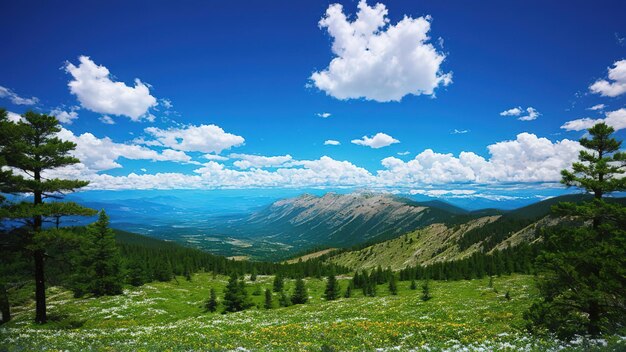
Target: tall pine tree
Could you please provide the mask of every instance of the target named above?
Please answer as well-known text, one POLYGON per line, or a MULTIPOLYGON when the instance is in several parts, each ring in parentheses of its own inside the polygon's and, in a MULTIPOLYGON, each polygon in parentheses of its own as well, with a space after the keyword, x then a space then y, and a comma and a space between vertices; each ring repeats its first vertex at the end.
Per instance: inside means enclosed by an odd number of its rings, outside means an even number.
POLYGON ((292 296, 291 300, 293 304, 305 304, 308 300, 308 294, 305 283, 303 279, 299 277, 296 281, 295 286, 294 292, 292 296))
POLYGON ((340 295, 340 289, 339 284, 334 274, 330 274, 327 279, 327 283, 324 294, 325 299, 329 301, 337 299, 340 295))
MULTIPOLYGON (((34 260, 35 292, 36 305, 35 319, 37 323, 46 323, 45 263, 46 253, 45 246, 38 244, 38 238, 43 229, 43 223, 45 219, 54 216, 50 204, 43 202, 48 198, 59 199, 65 194, 85 186, 89 183, 85 181, 53 178, 50 172, 58 168, 78 163, 80 161, 70 154, 77 147, 75 143, 61 140, 57 135, 61 130, 58 120, 54 117, 29 111, 22 116, 21 120, 16 123, 9 121, 5 112, 0 112, 0 157, 7 166, 20 171, 20 175, 2 176, 4 184, 1 190, 5 193, 24 193, 32 195, 32 202, 20 204, 10 210, 3 212, 3 217, 21 218, 30 229, 31 245, 34 260)), ((70 212, 62 215, 72 215, 70 212)))
POLYGON ((588 130, 591 139, 582 138, 579 143, 587 149, 580 151, 579 162, 572 164, 572 171, 562 170, 562 183, 570 187, 578 187, 594 195, 592 200, 581 204, 561 203, 553 208, 555 215, 564 216, 578 222, 544 230, 544 249, 537 259, 538 286, 542 300, 532 306, 525 316, 531 329, 545 329, 555 332, 562 338, 570 337, 576 334, 588 334, 595 335, 613 331, 626 323, 626 207, 614 202, 607 202, 604 195, 626 190, 626 180, 623 176, 626 170, 626 153, 619 152, 621 142, 612 137, 613 128, 601 122, 588 130))

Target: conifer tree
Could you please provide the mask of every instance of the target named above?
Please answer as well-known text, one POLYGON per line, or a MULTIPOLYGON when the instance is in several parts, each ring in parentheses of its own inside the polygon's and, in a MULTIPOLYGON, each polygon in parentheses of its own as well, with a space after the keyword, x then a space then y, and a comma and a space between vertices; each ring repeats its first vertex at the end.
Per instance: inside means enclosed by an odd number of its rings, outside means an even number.
POLYGON ((273 291, 275 292, 279 292, 283 291, 284 285, 284 279, 282 275, 283 274, 277 273, 274 278, 273 285, 273 291))
POLYGON ((272 293, 270 289, 269 288, 265 290, 265 294, 264 307, 266 309, 272 309, 273 305, 272 298, 272 293))
POLYGON ((224 308, 224 312, 235 312, 244 310, 249 308, 252 304, 250 301, 245 288, 245 282, 242 280, 238 280, 238 277, 236 273, 232 273, 230 277, 229 281, 225 289, 224 297, 223 302, 224 308))
POLYGON ((292 305, 292 302, 290 298, 286 293, 284 290, 279 293, 279 305, 282 307, 288 307, 292 305))
POLYGON ((416 284, 415 279, 412 279, 411 281, 410 288, 411 290, 415 290, 417 289, 417 285, 416 284))
POLYGON ((432 296, 430 292, 430 286, 429 281, 430 280, 426 279, 423 284, 422 287, 422 293, 421 298, 423 301, 427 301, 431 299, 432 297, 432 296))
POLYGON ((132 260, 127 266, 127 279, 129 284, 136 287, 143 285, 146 281, 146 269, 142 262, 136 260, 132 260))
POLYGON ((543 232, 544 249, 536 260, 538 285, 542 300, 532 306, 525 316, 531 329, 544 328, 564 338, 579 334, 597 335, 614 331, 626 324, 626 220, 626 207, 616 202, 609 202, 604 198, 607 194, 626 191, 626 153, 620 151, 621 142, 612 137, 614 129, 601 122, 588 130, 591 139, 582 138, 579 143, 586 148, 579 153, 579 162, 572 164, 572 171, 562 170, 562 183, 569 187, 578 187, 594 195, 592 200, 581 204, 561 203, 553 208, 554 214, 578 220, 578 225, 560 226, 547 229, 543 232))
POLYGON ((305 304, 308 300, 308 294, 304 280, 300 277, 296 280, 294 292, 291 299, 293 304, 305 304))
MULTIPOLYGON (((22 219, 30 229, 30 238, 32 251, 34 259, 35 293, 36 308, 35 313, 35 322, 44 324, 47 320, 46 309, 45 274, 45 264, 46 251, 45 247, 37 243, 38 238, 43 229, 43 223, 47 217, 54 216, 50 204, 43 202, 48 198, 61 199, 63 194, 74 191, 87 185, 86 181, 53 178, 49 177, 49 172, 57 168, 79 163, 78 159, 69 154, 77 147, 75 143, 59 139, 57 135, 61 130, 58 120, 54 117, 29 111, 24 114, 21 120, 16 123, 9 121, 5 110, 0 110, 0 159, 4 165, 21 171, 23 175, 17 176, 8 171, 3 170, 0 175, 0 190, 4 193, 26 193, 32 195, 32 203, 22 203, 12 209, 1 212, 4 218, 22 219)), ((87 208, 81 208, 78 215, 83 215, 87 208)), ((74 215, 69 212, 63 215, 74 215)))
POLYGON ((393 295, 397 295, 398 293, 397 283, 395 275, 392 274, 390 277, 389 282, 389 290, 392 296, 393 295))
POLYGON ((215 312, 217 309, 218 304, 217 299, 216 291, 213 287, 210 290, 210 296, 205 305, 205 307, 206 311, 211 312, 215 312))
POLYGON ((253 282, 257 280, 257 271, 256 267, 253 267, 252 272, 250 277, 250 281, 252 281, 253 282))
POLYGON ((81 244, 80 253, 78 258, 77 273, 74 286, 75 297, 79 297, 86 293, 90 293, 95 296, 114 295, 122 293, 123 274, 122 271, 121 259, 113 231, 108 227, 109 219, 104 210, 102 210, 97 221, 87 227, 87 231, 81 244))
POLYGON ((325 299, 329 301, 337 299, 340 295, 340 290, 339 283, 338 283, 334 274, 332 274, 328 276, 324 295, 325 299))

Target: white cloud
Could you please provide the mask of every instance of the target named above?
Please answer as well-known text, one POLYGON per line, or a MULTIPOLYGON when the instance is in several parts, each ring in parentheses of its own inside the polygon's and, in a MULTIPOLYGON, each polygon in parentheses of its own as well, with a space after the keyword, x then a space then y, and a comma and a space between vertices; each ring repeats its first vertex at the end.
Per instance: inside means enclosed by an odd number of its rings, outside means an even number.
POLYGON ((342 144, 339 141, 335 140, 326 140, 324 143, 324 145, 329 145, 336 146, 342 144))
POLYGON ((471 183, 524 182, 555 182, 561 179, 560 171, 569 167, 575 161, 581 148, 578 142, 565 139, 554 143, 545 138, 538 138, 535 134, 522 133, 517 136, 516 140, 499 142, 488 146, 490 156, 488 160, 472 152, 461 152, 457 158, 451 154, 441 154, 428 149, 418 155, 412 160, 406 162, 394 157, 389 157, 382 160, 382 165, 386 168, 377 172, 378 179, 381 184, 392 185, 437 184, 470 182, 471 183))
POLYGON ((537 110, 532 107, 529 107, 526 109, 527 115, 518 117, 518 120, 523 121, 531 121, 536 119, 541 115, 537 110))
POLYGON ((240 169, 259 168, 272 167, 276 167, 284 164, 294 159, 290 155, 278 156, 264 156, 245 154, 230 154, 229 156, 230 158, 239 159, 232 164, 240 169))
POLYGON ((149 87, 136 78, 134 87, 128 86, 122 82, 112 81, 109 70, 105 67, 96 65, 88 56, 80 56, 78 67, 68 61, 65 68, 67 72, 71 74, 73 79, 68 83, 71 93, 76 96, 82 107, 98 113, 129 117, 133 121, 139 121, 146 116, 149 109, 157 105, 157 99, 150 94, 149 87))
POLYGON ((453 134, 465 134, 469 132, 469 130, 461 130, 455 129, 450 133, 453 134))
POLYGON ((172 104, 171 100, 163 98, 159 100, 160 104, 167 109, 169 109, 173 108, 173 104, 172 104))
POLYGON ((230 159, 227 157, 214 154, 205 154, 203 157, 208 160, 219 161, 225 161, 230 159))
POLYGON ((598 104, 596 105, 595 105, 587 109, 588 110, 596 111, 599 110, 603 110, 605 108, 605 104, 598 104))
POLYGON ((370 147, 376 149, 388 146, 395 143, 400 143, 400 141, 384 133, 379 132, 372 137, 364 136, 360 139, 355 139, 351 141, 354 144, 370 147))
POLYGON ((324 16, 319 22, 320 28, 325 28, 333 39, 332 50, 335 56, 326 69, 312 73, 310 79, 317 88, 338 99, 354 99, 363 98, 380 102, 399 101, 406 95, 433 95, 436 88, 452 83, 452 73, 442 73, 441 65, 445 58, 444 54, 440 52, 429 42, 430 16, 415 18, 406 16, 393 26, 387 17, 388 11, 384 4, 378 3, 372 7, 368 6, 365 0, 360 0, 356 17, 352 22, 343 12, 343 5, 333 4, 328 7, 324 16))
POLYGON ((504 111, 499 114, 502 116, 519 116, 522 112, 523 111, 521 107, 515 107, 504 111))
POLYGON ((622 108, 617 110, 608 112, 605 114, 605 118, 601 119, 583 118, 570 121, 566 122, 561 128, 569 131, 579 131, 588 129, 594 126, 595 124, 603 122, 612 127, 616 130, 626 129, 626 108, 622 108))
POLYGON ((23 117, 19 114, 9 111, 7 111, 7 116, 8 120, 14 123, 16 123, 20 121, 24 121, 23 117))
POLYGON ((69 111, 66 111, 59 108, 53 109, 50 113, 51 116, 55 116, 59 121, 60 122, 66 124, 72 124, 74 120, 78 118, 78 114, 77 111, 79 108, 75 106, 72 106, 69 111))
POLYGON ((72 131, 62 128, 58 135, 60 139, 71 141, 77 144, 76 149, 71 153, 80 160, 86 170, 90 170, 95 172, 123 167, 118 162, 119 158, 124 158, 134 160, 169 161, 184 163, 191 163, 191 158, 183 152, 170 149, 165 149, 160 153, 154 150, 138 145, 118 143, 114 142, 108 137, 103 138, 99 138, 90 133, 84 133, 77 136, 72 131))
POLYGON ((228 133, 218 126, 214 125, 201 125, 197 126, 192 125, 181 128, 171 128, 166 130, 154 127, 145 128, 145 132, 151 135, 162 145, 173 149, 185 151, 196 151, 206 153, 221 153, 223 150, 242 145, 245 140, 243 137, 228 133))
POLYGON ((39 99, 35 97, 27 98, 20 97, 19 95, 10 89, 2 86, 0 86, 0 98, 6 98, 10 99, 11 102, 16 105, 34 105, 38 103, 39 99))
POLYGON ((513 116, 518 117, 518 120, 523 121, 530 121, 534 120, 541 115, 535 108, 531 107, 526 108, 525 110, 527 114, 527 115, 522 116, 524 111, 521 107, 515 107, 504 111, 499 114, 502 116, 513 116))
POLYGON ((404 156, 409 155, 410 153, 409 151, 405 151, 403 152, 398 152, 397 155, 404 156))
POLYGON ((323 118, 327 118, 331 116, 332 116, 332 114, 327 112, 322 112, 324 113, 317 113, 316 116, 323 118))
POLYGON ((102 123, 111 125, 115 124, 115 122, 110 116, 106 115, 102 115, 99 119, 102 123))
POLYGON ((612 68, 608 68, 608 80, 602 79, 597 81, 588 87, 591 92, 602 95, 602 96, 615 97, 620 95, 626 93, 626 60, 615 61, 612 68))

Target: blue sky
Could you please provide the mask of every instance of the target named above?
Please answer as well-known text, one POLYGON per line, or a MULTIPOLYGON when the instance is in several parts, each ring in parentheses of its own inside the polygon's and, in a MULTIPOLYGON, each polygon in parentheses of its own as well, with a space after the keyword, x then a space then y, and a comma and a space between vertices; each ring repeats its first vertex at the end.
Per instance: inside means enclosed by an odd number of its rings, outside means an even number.
POLYGON ((4 18, 0 25, 5 49, 0 61, 0 105, 17 114, 32 109, 65 117, 63 137, 77 141, 83 165, 58 173, 92 180, 92 188, 118 189, 123 188, 375 188, 414 194, 464 197, 486 192, 514 196, 529 188, 541 195, 553 193, 559 169, 572 163, 578 151, 576 143, 591 120, 604 118, 616 127, 618 138, 625 138, 626 42, 625 3, 621 1, 582 1, 558 2, 526 1, 386 1, 382 3, 335 2, 293 1, 253 2, 173 2, 155 1, 62 2, 4 1, 0 5, 4 18), (219 160, 208 160, 204 154, 220 155, 219 160), (323 145, 326 140, 338 141, 341 145, 323 145), (106 115, 114 124, 101 122, 106 115), (456 190, 456 194, 431 191, 456 190), (381 133, 375 140, 362 139, 381 133))

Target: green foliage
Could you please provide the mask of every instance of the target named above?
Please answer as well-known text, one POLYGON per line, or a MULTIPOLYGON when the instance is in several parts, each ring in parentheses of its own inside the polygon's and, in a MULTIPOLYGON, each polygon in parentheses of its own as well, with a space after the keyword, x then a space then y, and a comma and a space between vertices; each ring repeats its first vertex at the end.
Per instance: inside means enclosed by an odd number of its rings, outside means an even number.
POLYGON ((411 279, 410 288, 411 290, 415 290, 417 289, 417 285, 415 279, 411 279))
POLYGON ((275 292, 279 292, 283 291, 284 285, 284 279, 282 275, 280 274, 276 274, 278 275, 275 275, 273 283, 273 291, 275 292))
POLYGON ((74 292, 76 297, 80 297, 86 293, 89 293, 95 296, 122 294, 123 282, 122 264, 119 249, 116 244, 114 232, 108 227, 109 219, 105 212, 101 211, 98 219, 95 223, 88 226, 86 233, 82 241, 79 252, 75 260, 76 264, 76 275, 73 285, 74 292))
POLYGON ((250 308, 252 304, 247 293, 243 279, 239 281, 237 275, 233 273, 230 277, 229 281, 225 289, 224 298, 223 300, 224 312, 235 312, 244 310, 250 308))
POLYGON ((292 305, 292 301, 290 297, 287 295, 285 291, 281 291, 279 294, 279 305, 282 307, 288 307, 292 305))
MULTIPOLYGON (((15 175, 6 171, 0 172, 0 192, 14 194, 19 193, 33 195, 33 202, 27 206, 25 202, 17 206, 4 204, 0 214, 3 218, 20 219, 31 229, 28 233, 30 238, 35 239, 42 228, 46 215, 56 219, 57 226, 62 215, 85 215, 86 209, 77 205, 64 206, 45 204, 44 200, 48 198, 62 198, 63 194, 74 191, 87 185, 86 181, 42 177, 46 172, 61 167, 75 164, 80 161, 69 153, 77 147, 75 143, 61 140, 57 134, 61 129, 59 122, 55 117, 29 111, 22 115, 22 119, 16 123, 8 121, 6 110, 0 110, 0 166, 8 166, 21 171, 27 176, 15 175)), ((46 285, 45 268, 46 248, 36 243, 30 243, 34 262, 36 307, 35 322, 46 323, 46 285)), ((3 202, 6 197, 0 197, 3 202)))
POLYGON ((354 285, 353 281, 350 281, 344 293, 344 298, 351 298, 352 296, 352 292, 354 285))
POLYGON ((301 277, 296 280, 294 291, 291 300, 293 304, 305 304, 308 300, 308 292, 304 281, 301 277))
POLYGON ((340 289, 339 284, 335 276, 336 275, 329 275, 327 279, 326 289, 325 290, 324 294, 324 298, 329 301, 337 299, 340 295, 340 289))
POLYGON ((213 312, 217 311, 218 304, 217 300, 217 296, 215 288, 211 288, 210 291, 210 296, 208 300, 206 301, 205 306, 205 310, 208 312, 213 312))
POLYGON ((255 268, 253 268, 250 276, 250 281, 254 281, 253 282, 257 280, 257 269, 255 268))
POLYGON ((273 308, 273 304, 272 293, 270 289, 266 289, 265 291, 264 306, 265 309, 271 309, 273 308))
POLYGON ((573 164, 572 171, 562 170, 563 183, 569 186, 576 186, 594 194, 594 200, 580 204, 564 203, 554 206, 554 213, 576 219, 578 226, 562 226, 546 229, 543 233, 544 249, 537 258, 537 283, 542 299, 531 307, 525 316, 528 322, 527 327, 534 331, 551 331, 564 338, 579 334, 595 335, 613 332, 626 324, 626 227, 626 208, 618 203, 608 203, 602 197, 607 193, 626 190, 626 178, 620 177, 624 173, 626 154, 618 152, 621 143, 610 136, 614 130, 601 122, 588 130, 593 139, 582 138, 579 143, 588 149, 580 152, 579 162, 573 164))
POLYGON ((431 293, 430 292, 430 282, 428 279, 423 282, 422 289, 421 300, 423 301, 427 301, 431 299, 432 297, 431 293))
POLYGON ((397 281, 396 276, 392 274, 389 280, 389 292, 393 295, 397 295, 398 293, 397 281))

